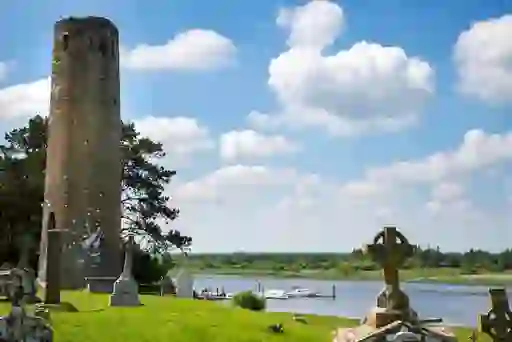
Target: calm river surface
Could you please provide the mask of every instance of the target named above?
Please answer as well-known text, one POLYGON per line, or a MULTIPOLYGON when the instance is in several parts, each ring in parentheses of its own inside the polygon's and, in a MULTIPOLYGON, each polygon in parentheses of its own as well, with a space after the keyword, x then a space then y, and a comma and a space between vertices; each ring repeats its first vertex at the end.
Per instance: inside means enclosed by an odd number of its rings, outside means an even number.
MULTIPOLYGON (((248 290, 256 290, 258 280, 266 290, 273 289, 289 290, 293 286, 299 286, 325 294, 332 294, 332 285, 336 284, 336 299, 327 298, 305 299, 267 300, 267 311, 304 313, 361 318, 369 308, 375 305, 375 298, 384 285, 381 281, 331 281, 304 279, 251 278, 247 277, 195 275, 195 289, 201 289, 207 287, 214 290, 223 286, 226 292, 231 293, 248 290)), ((405 292, 409 295, 412 307, 424 318, 442 317, 445 323, 459 325, 476 326, 477 314, 487 312, 489 305, 487 287, 438 284, 410 283, 403 285, 405 292)))

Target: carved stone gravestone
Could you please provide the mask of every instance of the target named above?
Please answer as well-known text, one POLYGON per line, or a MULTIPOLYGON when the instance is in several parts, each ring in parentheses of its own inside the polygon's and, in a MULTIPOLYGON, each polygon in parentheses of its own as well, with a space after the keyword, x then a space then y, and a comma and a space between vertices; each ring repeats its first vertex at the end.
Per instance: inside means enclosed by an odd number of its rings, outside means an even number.
POLYGON ((62 251, 62 236, 65 232, 56 228, 55 214, 52 211, 49 216, 46 252, 46 256, 47 260, 44 262, 45 267, 42 271, 44 272, 43 277, 45 281, 42 287, 44 293, 43 300, 45 304, 60 304, 61 265, 62 251))
POLYGON ((135 246, 134 237, 130 235, 126 244, 125 245, 125 257, 123 270, 119 278, 115 281, 112 295, 110 297, 110 306, 137 306, 141 305, 138 294, 138 285, 132 275, 132 271, 133 251, 135 246))
POLYGON ((194 281, 193 277, 188 268, 187 261, 187 254, 183 253, 182 259, 180 263, 181 265, 180 270, 176 277, 176 287, 177 285, 176 293, 176 297, 183 298, 193 298, 194 296, 193 291, 194 281))
POLYGON ((34 316, 27 315, 24 306, 24 292, 22 284, 22 279, 19 275, 15 275, 13 279, 13 285, 16 289, 12 301, 11 312, 6 316, 0 318, 0 341, 15 342, 52 342, 53 338, 53 333, 51 327, 47 324, 43 318, 34 316))
POLYGON ((506 292, 504 288, 489 289, 489 291, 491 302, 491 309, 485 314, 479 316, 479 328, 481 332, 490 336, 494 342, 512 342, 512 314, 510 309, 506 292))
MULTIPOLYGON (((384 279, 385 287, 377 297, 377 307, 386 309, 387 316, 399 316, 399 319, 410 320, 409 314, 411 313, 408 296, 400 289, 399 274, 399 268, 402 267, 406 260, 414 254, 414 246, 410 244, 403 234, 397 231, 396 227, 386 227, 376 235, 373 240, 373 244, 366 245, 365 250, 372 258, 376 262, 382 267, 384 279)), ((384 317, 386 314, 380 315, 387 321, 384 317)))
MULTIPOLYGON (((377 297, 377 306, 366 315, 359 326, 352 328, 342 328, 335 330, 333 338, 333 342, 352 342, 365 340, 370 341, 391 341, 402 342, 413 341, 454 342, 456 338, 453 332, 445 326, 431 323, 431 320, 420 320, 416 312, 410 307, 409 298, 400 288, 398 268, 414 253, 414 246, 410 244, 404 236, 393 227, 386 227, 374 237, 372 244, 364 246, 366 250, 383 269, 385 288, 377 297)), ((435 323, 443 321, 439 319, 435 323)))
POLYGON ((114 284, 118 276, 114 277, 108 276, 108 274, 112 274, 112 261, 110 257, 111 253, 112 253, 106 245, 104 232, 99 225, 99 223, 96 223, 96 231, 89 235, 82 243, 85 255, 85 267, 84 271, 87 288, 90 292, 97 293, 112 293, 114 284))
POLYGON ((43 219, 44 221, 40 247, 38 270, 38 282, 41 287, 45 288, 48 281, 45 276, 49 274, 48 267, 54 267, 47 264, 50 263, 49 249, 50 247, 47 238, 47 231, 59 229, 61 231, 59 245, 60 243, 59 254, 61 255, 59 258, 60 278, 59 287, 69 289, 81 289, 84 285, 83 268, 80 262, 80 245, 76 243, 80 237, 74 230, 67 227, 57 226, 56 211, 60 211, 59 208, 52 208, 48 202, 43 211, 43 219))

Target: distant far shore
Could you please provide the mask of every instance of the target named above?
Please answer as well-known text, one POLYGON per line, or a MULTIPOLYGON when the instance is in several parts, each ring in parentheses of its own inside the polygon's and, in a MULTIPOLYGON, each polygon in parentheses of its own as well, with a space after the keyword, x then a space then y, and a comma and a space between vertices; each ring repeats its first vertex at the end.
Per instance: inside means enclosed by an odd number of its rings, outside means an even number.
MULTIPOLYGON (((504 286, 512 286, 512 272, 492 273, 465 274, 459 269, 451 268, 449 269, 443 268, 424 268, 420 269, 411 269, 401 270, 400 274, 401 280, 405 282, 428 283, 435 283, 461 285, 504 286)), ((251 277, 299 278, 323 280, 340 280, 361 281, 382 280, 382 271, 358 271, 347 273, 343 273, 333 270, 310 270, 306 269, 299 271, 252 269, 222 268, 205 268, 193 270, 199 274, 222 275, 229 275, 251 277)))

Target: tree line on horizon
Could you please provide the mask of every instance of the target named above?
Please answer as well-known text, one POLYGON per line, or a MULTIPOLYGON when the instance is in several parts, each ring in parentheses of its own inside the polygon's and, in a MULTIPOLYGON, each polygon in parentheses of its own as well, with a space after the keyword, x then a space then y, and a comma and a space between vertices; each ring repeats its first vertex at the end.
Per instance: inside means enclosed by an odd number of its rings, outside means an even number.
MULTIPOLYGON (((193 254, 189 257, 192 264, 199 268, 209 269, 222 268, 257 269, 264 269, 296 271, 304 269, 330 270, 350 267, 356 270, 369 271, 381 268, 361 249, 355 249, 349 253, 240 253, 242 252, 218 254, 211 253, 207 254, 193 254)), ((494 253, 478 249, 471 249, 466 252, 442 252, 439 247, 428 248, 417 248, 412 257, 408 259, 403 268, 460 268, 467 273, 475 273, 483 271, 498 272, 512 270, 512 249, 507 249, 498 253, 494 253)))

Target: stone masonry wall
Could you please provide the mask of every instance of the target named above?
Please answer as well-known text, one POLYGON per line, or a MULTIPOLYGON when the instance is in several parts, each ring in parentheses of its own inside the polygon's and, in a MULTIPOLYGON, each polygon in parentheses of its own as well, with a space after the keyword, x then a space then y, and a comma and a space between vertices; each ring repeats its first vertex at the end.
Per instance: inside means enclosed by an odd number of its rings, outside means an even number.
MULTIPOLYGON (((121 267, 120 236, 121 159, 120 142, 121 129, 120 106, 119 52, 119 37, 117 28, 108 19, 96 17, 69 18, 58 21, 55 25, 54 32, 52 70, 52 81, 48 147, 45 186, 45 203, 43 215, 46 217, 50 211, 55 212, 57 228, 71 230, 66 238, 67 242, 83 233, 87 221, 92 230, 98 222, 104 231, 106 245, 113 254, 108 256, 110 267, 97 276, 119 276, 121 267)), ((77 287, 70 283, 80 282, 83 275, 72 273, 78 270, 73 264, 74 259, 69 262, 61 279, 63 287, 77 287)), ((40 270, 45 266, 46 227, 43 227, 41 243, 40 270)))

